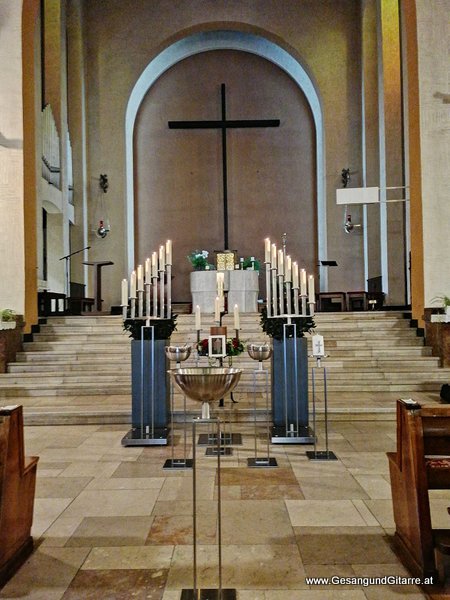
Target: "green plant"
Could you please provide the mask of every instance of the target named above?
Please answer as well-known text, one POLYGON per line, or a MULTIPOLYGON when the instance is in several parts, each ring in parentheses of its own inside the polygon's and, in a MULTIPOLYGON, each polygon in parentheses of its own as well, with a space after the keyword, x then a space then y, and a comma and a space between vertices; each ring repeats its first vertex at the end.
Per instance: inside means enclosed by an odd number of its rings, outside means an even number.
POLYGON ((207 260, 209 253, 205 250, 193 250, 187 257, 191 264, 194 270, 206 270, 207 266, 211 270, 215 269, 214 265, 208 262, 207 260))
POLYGON ((432 300, 432 302, 441 302, 443 307, 447 307, 450 306, 450 297, 445 295, 441 295, 434 297, 432 300))
POLYGON ((4 309, 0 310, 0 320, 7 322, 16 321, 17 317, 17 314, 11 309, 4 309))
POLYGON ((260 264, 259 260, 255 259, 252 262, 251 257, 244 259, 243 265, 243 269, 248 269, 252 267, 252 264, 254 269, 254 270, 259 271, 260 269, 260 264))
MULTIPOLYGON (((283 325, 287 323, 289 319, 282 317, 277 317, 267 318, 267 309, 263 308, 260 323, 264 332, 274 339, 281 340, 283 339, 283 325)), ((293 315, 291 318, 291 322, 295 327, 297 337, 304 337, 304 333, 311 333, 316 326, 312 316, 302 317, 293 315)), ((294 337, 293 327, 288 327, 286 330, 287 337, 294 337)))
MULTIPOLYGON (((176 323, 177 315, 173 315, 171 319, 150 319, 149 324, 154 327, 154 340, 162 340, 169 339, 172 333, 176 328, 176 323)), ((146 325, 146 319, 133 319, 129 318, 124 321, 123 325, 123 329, 130 332, 130 336, 135 340, 141 340, 142 332, 141 328, 146 325)), ((151 330, 147 328, 143 330, 145 340, 151 340, 151 330)))

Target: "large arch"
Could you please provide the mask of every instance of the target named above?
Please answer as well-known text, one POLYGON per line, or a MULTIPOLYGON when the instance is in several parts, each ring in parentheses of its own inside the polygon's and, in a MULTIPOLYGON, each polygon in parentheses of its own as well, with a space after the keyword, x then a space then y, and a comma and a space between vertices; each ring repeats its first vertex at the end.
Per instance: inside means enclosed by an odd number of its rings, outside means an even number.
MULTIPOLYGON (((314 120, 316 135, 317 201, 317 221, 318 257, 327 257, 327 236, 326 215, 324 133, 322 108, 319 96, 310 77, 298 60, 278 45, 260 36, 244 32, 219 30, 194 34, 177 41, 157 55, 147 66, 137 81, 130 95, 126 112, 125 128, 126 158, 126 209, 127 263, 129 272, 134 269, 134 172, 133 137, 136 118, 140 105, 147 92, 156 80, 171 67, 180 61, 195 54, 215 50, 237 50, 255 54, 275 64, 289 75, 303 91, 311 109, 314 120)), ((320 275, 321 289, 327 289, 327 269, 322 269, 320 275)))

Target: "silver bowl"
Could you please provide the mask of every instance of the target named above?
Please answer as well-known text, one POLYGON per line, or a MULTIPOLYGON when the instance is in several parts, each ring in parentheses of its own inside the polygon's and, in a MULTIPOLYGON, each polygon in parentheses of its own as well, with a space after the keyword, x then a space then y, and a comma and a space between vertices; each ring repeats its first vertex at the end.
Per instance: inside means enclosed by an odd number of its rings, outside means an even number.
POLYGON ((202 410, 202 418, 209 419, 209 403, 219 400, 234 389, 239 381, 243 370, 232 368, 197 367, 195 368, 183 368, 170 370, 169 372, 178 388, 191 399, 203 403, 202 410))
POLYGON ((166 356, 172 361, 182 362, 188 359, 191 353, 192 346, 187 344, 180 346, 170 345, 165 347, 166 356))
POLYGON ((266 360, 270 358, 272 354, 272 349, 268 343, 249 343, 247 346, 247 351, 250 357, 255 360, 262 361, 266 360))

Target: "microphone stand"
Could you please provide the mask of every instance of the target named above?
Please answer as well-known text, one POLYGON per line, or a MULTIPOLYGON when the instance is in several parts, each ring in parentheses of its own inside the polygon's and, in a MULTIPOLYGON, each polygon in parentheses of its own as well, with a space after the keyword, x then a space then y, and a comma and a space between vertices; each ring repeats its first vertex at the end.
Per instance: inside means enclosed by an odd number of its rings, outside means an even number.
POLYGON ((70 293, 69 270, 69 264, 70 258, 74 255, 84 251, 85 250, 89 250, 91 246, 87 246, 87 247, 80 249, 60 258, 59 260, 65 260, 65 278, 66 300, 66 311, 68 308, 68 300, 70 293))

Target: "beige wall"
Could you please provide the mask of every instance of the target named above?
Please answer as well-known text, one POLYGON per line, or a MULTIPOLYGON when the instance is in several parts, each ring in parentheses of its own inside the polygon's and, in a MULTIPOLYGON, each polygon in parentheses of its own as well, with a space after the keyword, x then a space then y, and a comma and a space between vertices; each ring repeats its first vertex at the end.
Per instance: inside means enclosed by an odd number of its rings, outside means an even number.
MULTIPOLYGON (((261 33, 286 48, 301 61, 316 83, 323 104, 326 141, 326 173, 328 224, 328 258, 336 259, 340 266, 330 272, 330 289, 359 289, 363 286, 362 251, 361 235, 348 236, 344 233, 342 207, 335 206, 335 189, 340 186, 341 168, 351 165, 356 172, 354 183, 358 186, 361 177, 360 84, 360 45, 359 4, 351 0, 331 2, 318 0, 301 2, 290 0, 265 2, 263 12, 259 1, 196 1, 172 3, 162 0, 149 3, 143 0, 108 1, 108 9, 100 2, 84 2, 88 62, 87 66, 89 163, 88 168, 89 185, 93 194, 99 173, 108 172, 110 184, 108 195, 112 233, 104 240, 92 239, 91 259, 112 259, 116 265, 105 272, 105 300, 109 303, 119 301, 120 279, 126 275, 124 218, 125 206, 124 121, 128 97, 136 81, 149 62, 166 46, 190 32, 211 29, 238 29, 261 33)), ((284 228, 289 232, 291 224, 286 221, 284 228)))
POLYGON ((23 133, 22 110, 22 48, 21 25, 22 7, 20 1, 0 0, 0 257, 0 308, 12 308, 23 315, 25 307, 23 195, 23 133))
POLYGON ((429 306, 435 295, 450 295, 450 204, 449 200, 450 178, 450 80, 449 75, 450 53, 450 0, 417 0, 417 15, 419 54, 420 129, 421 135, 423 230, 423 240, 424 262, 426 266, 424 282, 425 286, 425 305, 429 306))
POLYGON ((136 124, 135 144, 136 260, 140 263, 167 238, 175 240, 173 298, 190 301, 189 273, 192 269, 185 256, 200 246, 210 252, 214 263, 214 250, 224 249, 222 186, 221 132, 217 130, 169 130, 167 120, 201 120, 220 119, 221 111, 220 85, 226 81, 227 119, 281 119, 280 128, 232 129, 227 132, 228 173, 229 248, 237 250, 240 257, 256 256, 263 261, 263 239, 267 237, 280 242, 284 230, 288 233, 288 252, 310 272, 314 272, 317 263, 316 220, 315 131, 311 113, 305 97, 293 80, 273 64, 252 54, 233 51, 215 51, 196 55, 180 62, 162 76, 151 89, 142 103, 136 124))

